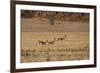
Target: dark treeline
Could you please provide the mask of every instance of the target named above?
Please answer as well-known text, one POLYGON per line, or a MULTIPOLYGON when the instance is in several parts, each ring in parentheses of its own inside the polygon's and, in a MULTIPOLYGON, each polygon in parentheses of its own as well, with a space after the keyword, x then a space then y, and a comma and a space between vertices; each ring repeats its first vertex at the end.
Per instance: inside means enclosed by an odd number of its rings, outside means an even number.
POLYGON ((34 17, 45 18, 49 18, 52 22, 52 20, 56 20, 69 21, 89 21, 89 13, 82 13, 68 12, 60 12, 46 11, 36 11, 26 10, 22 10, 21 13, 21 17, 24 18, 30 18, 34 17))

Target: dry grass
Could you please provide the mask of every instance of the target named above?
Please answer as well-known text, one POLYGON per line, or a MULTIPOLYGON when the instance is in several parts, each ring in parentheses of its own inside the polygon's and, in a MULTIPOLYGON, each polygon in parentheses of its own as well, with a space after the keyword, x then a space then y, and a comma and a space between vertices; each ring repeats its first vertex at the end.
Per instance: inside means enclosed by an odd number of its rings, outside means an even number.
POLYGON ((89 36, 88 34, 90 33, 86 32, 61 32, 63 33, 59 32, 22 32, 21 37, 22 41, 21 39, 21 62, 37 62, 52 61, 58 61, 73 60, 80 60, 89 59, 89 36), (47 42, 44 44, 40 43, 39 43, 39 41, 47 42), (65 38, 61 40, 58 40, 58 38, 62 38, 63 37, 65 38), (49 42, 51 42, 54 41, 52 44, 48 43, 49 42), (64 37, 65 35, 67 37, 64 37))
POLYGON ((37 17, 33 16, 30 17, 32 18, 21 18, 21 61, 22 63, 33 62, 57 61, 77 60, 84 60, 89 59, 89 26, 88 15, 87 13, 85 17, 84 15, 84 22, 83 19, 83 14, 81 17, 80 14, 73 14, 72 12, 70 17, 69 14, 63 17, 62 14, 63 13, 59 13, 62 15, 58 15, 57 13, 58 16, 54 21, 51 19, 50 21, 48 18, 42 17, 44 15, 38 15, 37 17), (51 22, 52 20, 54 22, 52 23, 51 22), (54 24, 52 25, 50 24, 54 24), (57 19, 58 18, 60 19, 57 19))

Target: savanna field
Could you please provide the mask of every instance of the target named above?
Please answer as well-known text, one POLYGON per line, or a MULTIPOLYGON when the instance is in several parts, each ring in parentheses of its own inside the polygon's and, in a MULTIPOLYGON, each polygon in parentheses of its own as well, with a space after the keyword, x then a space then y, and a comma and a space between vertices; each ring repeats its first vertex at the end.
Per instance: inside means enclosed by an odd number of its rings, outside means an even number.
POLYGON ((75 32, 59 33, 54 32, 48 33, 46 32, 42 33, 38 32, 40 33, 28 32, 22 32, 22 42, 21 46, 22 44, 21 48, 22 46, 21 53, 22 51, 21 55, 22 59, 21 57, 21 62, 34 62, 49 61, 57 61, 72 60, 84 60, 89 59, 89 41, 88 43, 89 39, 87 35, 89 34, 86 32, 75 32), (43 41, 44 43, 44 44, 42 43, 43 41), (65 39, 60 39, 63 38, 65 39))
POLYGON ((79 13, 63 13, 59 12, 54 13, 55 15, 55 17, 49 12, 32 12, 31 11, 32 15, 30 15, 30 16, 26 14, 26 19, 24 14, 23 17, 21 20, 21 54, 21 61, 22 63, 39 62, 57 61, 62 61, 79 60, 85 60, 89 59, 89 29, 88 14, 82 14, 82 15, 79 13), (51 16, 52 17, 48 18, 49 17, 47 16, 51 14, 51 16))

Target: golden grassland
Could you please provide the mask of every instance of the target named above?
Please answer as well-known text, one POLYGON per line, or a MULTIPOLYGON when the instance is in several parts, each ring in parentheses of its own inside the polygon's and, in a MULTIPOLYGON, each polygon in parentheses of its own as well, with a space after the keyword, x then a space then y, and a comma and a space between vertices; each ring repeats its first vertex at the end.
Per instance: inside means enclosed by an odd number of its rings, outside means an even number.
POLYGON ((21 61, 22 63, 33 62, 38 62, 53 61, 60 61, 75 60, 84 60, 89 59, 89 33, 87 32, 61 32, 63 33, 59 32, 21 32, 21 61), (44 44, 40 42, 39 41, 45 42, 44 43, 44 44), (64 38, 62 39, 59 38, 64 38), (51 42, 53 43, 50 43, 51 42))

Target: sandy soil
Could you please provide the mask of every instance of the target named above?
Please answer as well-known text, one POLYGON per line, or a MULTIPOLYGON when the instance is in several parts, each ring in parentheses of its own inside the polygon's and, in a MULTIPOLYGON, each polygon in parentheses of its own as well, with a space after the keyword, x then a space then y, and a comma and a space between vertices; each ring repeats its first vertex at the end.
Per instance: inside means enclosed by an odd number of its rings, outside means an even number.
POLYGON ((88 33, 86 32, 74 32, 60 33, 52 32, 54 33, 50 32, 52 33, 44 32, 46 33, 41 32, 43 33, 39 32, 38 33, 32 32, 22 32, 22 44, 21 48, 22 46, 21 52, 22 50, 21 58, 21 62, 36 62, 51 61, 56 61, 71 60, 78 60, 89 59, 89 51, 88 53, 89 47, 89 42, 88 33), (58 40, 58 38, 64 37, 66 35, 67 37, 66 36, 64 40, 58 40), (39 41, 41 41, 45 42, 45 44, 39 43, 39 41), (49 42, 53 41, 55 42, 51 44, 47 43, 49 42), (46 41, 48 40, 49 41, 47 42, 46 41))
POLYGON ((41 18, 43 19, 39 18, 34 18, 24 19, 24 17, 21 21, 21 24, 22 32, 88 32, 89 30, 89 23, 85 22, 80 22, 82 21, 78 22, 73 22, 63 21, 59 21, 55 20, 54 25, 51 25, 49 20, 47 19, 41 18))
POLYGON ((84 60, 89 59, 89 28, 89 24, 86 22, 75 22, 59 21, 55 20, 55 21, 54 25, 51 25, 49 20, 48 19, 32 18, 26 19, 22 18, 21 21, 21 62, 36 62, 53 61, 58 61, 75 60, 84 60))

